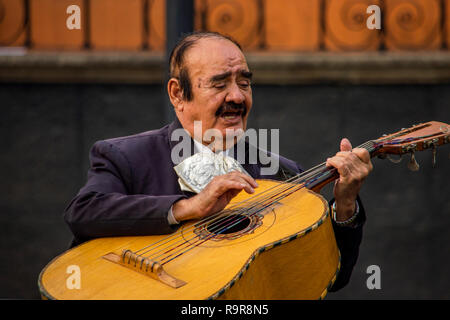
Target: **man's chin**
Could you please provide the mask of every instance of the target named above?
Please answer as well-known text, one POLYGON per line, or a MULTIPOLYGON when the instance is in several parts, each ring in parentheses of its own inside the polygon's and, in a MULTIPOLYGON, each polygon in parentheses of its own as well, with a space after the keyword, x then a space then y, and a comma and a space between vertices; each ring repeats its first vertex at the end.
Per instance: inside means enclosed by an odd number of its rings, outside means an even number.
POLYGON ((227 149, 231 147, 238 142, 240 138, 244 135, 245 131, 245 126, 243 122, 241 120, 241 123, 233 125, 227 126, 222 126, 219 128, 215 127, 221 132, 222 138, 222 143, 223 147, 220 149, 227 149))
POLYGON ((245 131, 245 127, 243 123, 240 124, 231 126, 223 127, 220 130, 222 134, 223 137, 230 138, 242 135, 245 131))

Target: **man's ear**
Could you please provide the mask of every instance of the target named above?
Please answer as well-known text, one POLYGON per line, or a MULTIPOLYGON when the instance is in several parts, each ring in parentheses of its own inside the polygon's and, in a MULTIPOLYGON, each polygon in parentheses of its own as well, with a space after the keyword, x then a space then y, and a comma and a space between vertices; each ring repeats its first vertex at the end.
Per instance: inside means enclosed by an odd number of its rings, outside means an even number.
POLYGON ((174 78, 171 78, 168 82, 167 87, 168 93, 170 100, 176 111, 182 112, 184 107, 183 101, 183 93, 178 79, 174 78))

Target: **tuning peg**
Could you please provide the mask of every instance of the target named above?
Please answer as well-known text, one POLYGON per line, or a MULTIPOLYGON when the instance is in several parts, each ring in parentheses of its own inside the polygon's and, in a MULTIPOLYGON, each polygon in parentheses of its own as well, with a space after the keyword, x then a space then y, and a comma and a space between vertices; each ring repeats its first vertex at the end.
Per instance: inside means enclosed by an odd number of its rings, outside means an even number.
POLYGON ((414 154, 414 152, 411 152, 411 157, 410 161, 407 166, 411 171, 418 171, 420 166, 419 165, 416 160, 414 154))

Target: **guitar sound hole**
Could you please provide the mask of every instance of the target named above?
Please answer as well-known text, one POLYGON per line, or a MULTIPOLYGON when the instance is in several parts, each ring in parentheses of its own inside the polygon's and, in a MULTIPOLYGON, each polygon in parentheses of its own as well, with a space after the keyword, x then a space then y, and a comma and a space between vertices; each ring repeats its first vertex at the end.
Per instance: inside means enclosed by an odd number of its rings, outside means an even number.
POLYGON ((239 232, 245 229, 249 226, 251 222, 250 218, 243 215, 233 214, 235 215, 229 215, 220 219, 211 222, 206 228, 207 231, 214 234, 229 234, 239 232))

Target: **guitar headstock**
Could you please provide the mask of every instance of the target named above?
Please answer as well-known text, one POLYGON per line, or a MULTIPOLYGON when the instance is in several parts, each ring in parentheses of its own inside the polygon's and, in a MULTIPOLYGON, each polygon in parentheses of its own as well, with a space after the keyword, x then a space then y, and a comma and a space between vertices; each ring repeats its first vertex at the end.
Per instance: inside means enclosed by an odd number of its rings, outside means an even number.
POLYGON ((450 126, 445 123, 434 121, 423 123, 408 128, 404 128, 398 132, 383 136, 375 140, 370 141, 369 147, 367 148, 372 157, 377 156, 380 158, 389 158, 392 162, 397 163, 401 161, 401 159, 393 159, 388 156, 393 154, 402 156, 404 154, 410 154, 411 158, 408 164, 408 168, 413 171, 417 171, 419 167, 414 155, 415 152, 430 149, 432 150, 432 165, 435 166, 436 162, 436 151, 437 147, 450 142, 450 126))
MULTIPOLYGON (((363 148, 367 150, 371 157, 387 158, 393 162, 398 163, 402 160, 401 156, 405 154, 410 154, 411 158, 407 166, 411 171, 417 171, 420 167, 415 158, 414 152, 432 149, 433 158, 432 163, 434 168, 436 161, 436 151, 437 147, 445 144, 450 143, 450 126, 445 123, 434 121, 427 122, 415 125, 409 128, 404 128, 397 132, 383 136, 377 139, 368 141, 358 146, 357 148, 363 148), (393 159, 388 155, 399 155, 400 159, 393 159)), ((310 169, 305 173, 318 169, 318 175, 313 175, 314 179, 308 182, 308 188, 316 192, 320 192, 321 188, 340 176, 335 168, 327 168, 325 163, 310 169)))
POLYGON ((395 133, 390 134, 371 141, 374 143, 373 147, 372 156, 393 154, 400 155, 408 153, 411 153, 437 147, 444 144, 450 143, 450 126, 445 123, 434 121, 430 121, 422 124, 414 125, 409 128, 405 128, 395 133))

